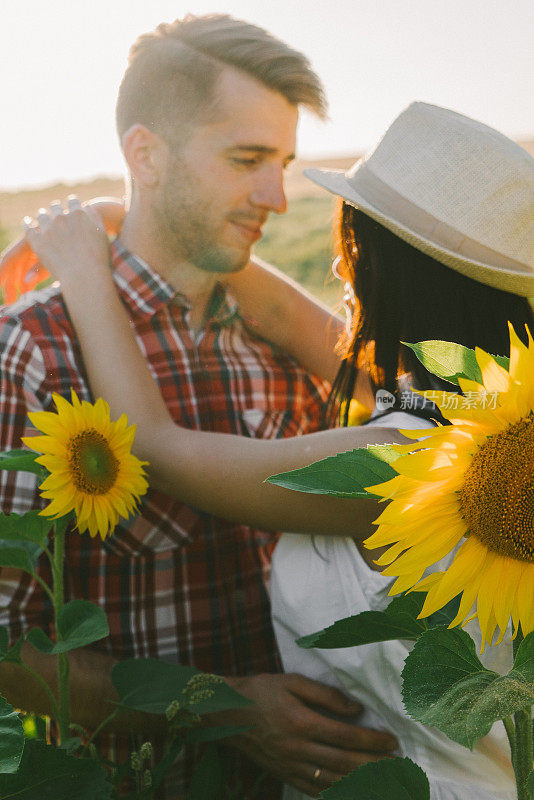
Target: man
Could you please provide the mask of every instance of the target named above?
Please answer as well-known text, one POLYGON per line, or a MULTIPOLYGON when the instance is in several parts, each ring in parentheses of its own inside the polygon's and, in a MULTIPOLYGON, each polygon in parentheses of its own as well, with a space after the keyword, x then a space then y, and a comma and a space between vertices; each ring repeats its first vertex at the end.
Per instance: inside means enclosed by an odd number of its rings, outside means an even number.
MULTIPOLYGON (((248 333, 231 298, 218 281, 220 276, 243 269, 270 213, 286 211, 282 172, 294 157, 298 107, 303 104, 324 117, 323 90, 305 58, 260 29, 226 16, 188 17, 143 36, 134 44, 118 97, 117 124, 131 179, 131 200, 120 237, 112 246, 114 275, 146 359, 177 422, 190 427, 264 437, 297 435, 317 429, 326 393, 324 385, 283 354, 248 333)), ((314 795, 342 774, 393 746, 387 736, 330 719, 330 715, 354 715, 356 709, 336 691, 298 676, 281 676, 270 620, 267 581, 275 536, 204 515, 159 493, 149 492, 139 518, 121 524, 103 544, 79 535, 68 536, 67 585, 69 594, 99 603, 109 616, 110 636, 101 649, 77 653, 72 656, 73 718, 92 727, 104 716, 113 688, 102 679, 115 659, 139 656, 159 657, 218 673, 257 704, 245 717, 252 730, 231 743, 276 777, 314 795)), ((59 290, 53 287, 6 308, 0 321, 0 450, 21 446, 28 410, 50 409, 53 390, 68 397, 72 386, 81 397, 90 397, 81 357, 59 290)), ((49 622, 41 590, 25 576, 13 580, 4 573, 2 583, 4 618, 14 637, 30 627, 49 622)), ((2 473, 2 511, 21 511, 38 504, 35 482, 27 473, 2 473)), ((20 706, 47 711, 37 685, 22 681, 16 667, 1 664, 0 678, 7 698, 20 706)), ((195 761, 190 752, 167 782, 165 799, 180 798, 195 761)), ((35 668, 46 674, 47 660, 27 649, 26 656, 35 668)), ((263 786, 261 797, 277 797, 278 788, 263 786)), ((141 720, 139 731, 152 734, 141 720)))

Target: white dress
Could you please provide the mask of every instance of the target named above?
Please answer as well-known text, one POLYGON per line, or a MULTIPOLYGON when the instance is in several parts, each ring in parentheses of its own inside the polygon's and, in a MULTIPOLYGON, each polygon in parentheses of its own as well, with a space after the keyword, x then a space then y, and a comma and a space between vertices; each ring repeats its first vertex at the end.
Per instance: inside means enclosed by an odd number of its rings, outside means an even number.
MULTIPOLYGON (((284 534, 277 545, 272 563, 271 598, 274 627, 285 671, 296 672, 336 687, 359 700, 366 709, 356 722, 371 728, 390 731, 400 743, 397 755, 409 757, 425 771, 429 779, 432 800, 517 800, 508 742, 502 723, 497 721, 488 735, 477 744, 472 752, 451 740, 436 728, 420 724, 407 716, 403 708, 400 677, 405 659, 412 645, 403 641, 392 641, 340 649, 300 649, 294 639, 326 627, 339 619, 368 610, 384 610, 392 599, 387 595, 394 578, 387 578, 368 567, 351 538, 284 534)), ((487 648, 481 659, 486 667, 502 673, 508 672, 512 664, 512 647, 509 643, 487 648)), ((400 412, 384 417, 378 424, 402 428, 428 427, 421 419, 400 412)), ((308 800, 308 795, 286 786, 283 800, 308 800)), ((480 632, 476 621, 466 627, 480 651, 480 632)), ((447 566, 445 558, 434 570, 447 566)))

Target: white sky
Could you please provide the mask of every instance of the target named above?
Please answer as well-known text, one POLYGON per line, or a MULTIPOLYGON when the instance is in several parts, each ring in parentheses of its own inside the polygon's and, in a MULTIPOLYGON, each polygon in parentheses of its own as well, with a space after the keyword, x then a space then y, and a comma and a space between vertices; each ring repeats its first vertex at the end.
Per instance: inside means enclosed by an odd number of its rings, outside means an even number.
POLYGON ((534 3, 530 0, 314 0, 229 0, 225 4, 216 0, 68 0, 3 0, 0 18, 1 106, 4 116, 0 130, 0 189, 119 174, 124 170, 114 130, 114 102, 130 45, 139 34, 188 13, 226 12, 261 25, 307 54, 324 82, 330 102, 330 122, 324 125, 306 116, 300 125, 299 156, 311 157, 354 153, 371 146, 391 121, 411 100, 422 100, 446 106, 476 118, 517 139, 534 139, 534 3))

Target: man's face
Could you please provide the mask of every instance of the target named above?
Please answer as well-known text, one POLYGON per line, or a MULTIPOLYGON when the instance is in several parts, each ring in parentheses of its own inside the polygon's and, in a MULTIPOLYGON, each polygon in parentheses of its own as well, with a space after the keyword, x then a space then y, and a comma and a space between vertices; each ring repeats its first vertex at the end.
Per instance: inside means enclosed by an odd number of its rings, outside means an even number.
POLYGON ((249 260, 252 245, 261 237, 262 228, 270 212, 282 213, 287 209, 283 185, 285 168, 294 157, 298 110, 282 96, 236 70, 228 68, 220 76, 217 89, 218 98, 215 121, 196 126, 187 142, 180 147, 169 144, 169 162, 164 182, 154 199, 154 209, 161 234, 174 257, 209 272, 232 272, 243 268, 249 260))

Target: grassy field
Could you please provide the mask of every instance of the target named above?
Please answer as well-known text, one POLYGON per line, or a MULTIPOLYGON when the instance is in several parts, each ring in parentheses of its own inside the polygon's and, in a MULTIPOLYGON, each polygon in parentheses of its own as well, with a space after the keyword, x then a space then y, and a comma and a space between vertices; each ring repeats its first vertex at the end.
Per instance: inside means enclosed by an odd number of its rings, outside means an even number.
POLYGON ((267 223, 264 236, 255 248, 255 253, 263 259, 275 265, 330 305, 338 303, 341 298, 340 283, 331 277, 330 268, 332 257, 332 237, 331 232, 334 198, 325 197, 304 197, 292 201, 284 217, 272 217, 267 223))

